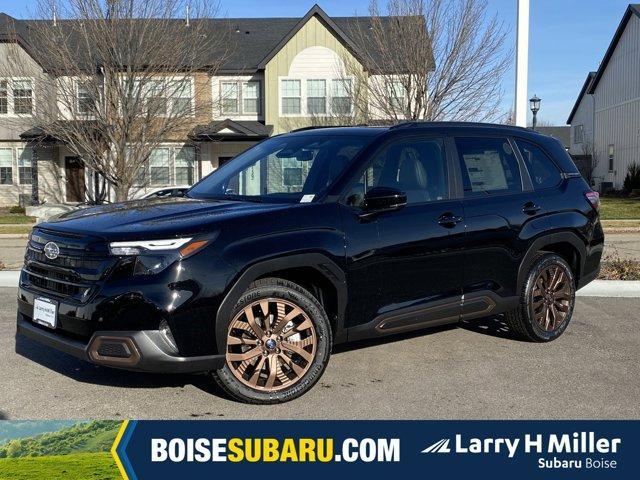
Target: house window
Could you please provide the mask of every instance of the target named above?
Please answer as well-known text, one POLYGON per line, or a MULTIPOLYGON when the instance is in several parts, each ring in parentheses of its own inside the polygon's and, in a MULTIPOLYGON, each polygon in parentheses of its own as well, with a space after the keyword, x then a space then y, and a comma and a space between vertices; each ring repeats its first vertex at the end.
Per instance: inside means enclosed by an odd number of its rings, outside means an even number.
POLYGON ((573 127, 574 133, 574 144, 578 144, 583 143, 584 135, 584 130, 583 125, 577 125, 573 127))
POLYGON ((243 98, 243 114, 259 114, 259 97, 260 83, 255 81, 251 81, 249 82, 244 82, 242 94, 243 98))
POLYGON ((149 169, 150 185, 155 186, 170 185, 170 149, 165 147, 161 148, 156 148, 152 150, 149 159, 149 169))
POLYGON ((171 113, 175 116, 187 116, 192 114, 192 104, 193 92, 191 80, 188 78, 177 80, 172 80, 169 82, 168 93, 170 104, 171 113))
POLYGON ((282 114, 295 115, 301 113, 301 80, 281 80, 281 94, 282 114))
POLYGON ((221 85, 222 109, 222 113, 226 114, 235 113, 239 113, 239 91, 237 82, 222 82, 221 85))
POLYGON ((326 114, 327 111, 326 106, 326 80, 307 80, 307 113, 312 115, 319 114, 326 114))
POLYGON ((148 116, 166 116, 167 112, 167 99, 163 81, 157 80, 150 80, 146 86, 146 105, 148 116))
POLYGON ((8 185, 13 183, 13 150, 10 148, 0 148, 0 184, 4 185, 8 185))
POLYGON ((351 113, 351 98, 350 94, 351 86, 351 79, 334 79, 332 82, 332 110, 334 114, 347 115, 351 113))
POLYGON ((19 184, 25 185, 32 184, 32 167, 31 169, 32 161, 32 154, 33 152, 31 148, 19 148, 18 151, 18 170, 19 184))
POLYGON ((175 185, 192 185, 195 180, 195 148, 185 146, 176 151, 175 156, 175 185))
POLYGON ((608 171, 610 172, 614 172, 614 146, 613 144, 608 146, 608 171))
POLYGON ((405 107, 405 88, 401 81, 393 81, 389 86, 390 105, 392 110, 395 112, 400 112, 404 111, 405 107))
POLYGON ((0 114, 8 114, 8 81, 3 79, 4 80, 0 80, 0 114))
POLYGON ((77 110, 78 114, 85 115, 93 114, 95 105, 93 100, 89 86, 88 82, 78 82, 77 87, 77 110))
POLYGON ((31 80, 14 80, 13 85, 14 113, 17 114, 23 114, 27 115, 32 114, 33 107, 32 88, 32 84, 31 80))

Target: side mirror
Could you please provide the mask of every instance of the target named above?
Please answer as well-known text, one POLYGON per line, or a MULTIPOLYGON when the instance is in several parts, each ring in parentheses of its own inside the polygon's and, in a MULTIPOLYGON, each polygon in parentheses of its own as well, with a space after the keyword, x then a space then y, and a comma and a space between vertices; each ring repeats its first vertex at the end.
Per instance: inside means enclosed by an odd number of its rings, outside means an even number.
POLYGON ((361 217, 366 218, 381 212, 397 210, 403 207, 407 204, 407 197, 405 193, 397 189, 385 187, 376 187, 365 194, 363 205, 363 214, 361 217))

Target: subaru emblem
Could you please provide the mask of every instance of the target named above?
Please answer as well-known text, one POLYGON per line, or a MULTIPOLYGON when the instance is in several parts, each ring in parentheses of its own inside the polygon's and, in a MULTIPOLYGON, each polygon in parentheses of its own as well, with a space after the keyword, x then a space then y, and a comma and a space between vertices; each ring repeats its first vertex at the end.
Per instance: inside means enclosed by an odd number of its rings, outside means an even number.
POLYGON ((45 244, 44 249, 44 254, 48 259, 53 260, 54 260, 59 256, 60 252, 59 246, 55 243, 53 242, 49 242, 45 244))

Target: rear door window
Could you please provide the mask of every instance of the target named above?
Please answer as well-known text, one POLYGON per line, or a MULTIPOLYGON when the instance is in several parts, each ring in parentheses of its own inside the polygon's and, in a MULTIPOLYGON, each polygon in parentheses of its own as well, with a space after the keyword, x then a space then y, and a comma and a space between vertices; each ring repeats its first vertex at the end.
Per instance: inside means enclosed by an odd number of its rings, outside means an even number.
POLYGON ((492 138, 471 137, 467 138, 456 138, 456 142, 462 173, 465 197, 519 192, 523 191, 521 176, 518 161, 509 141, 505 138, 492 138))
POLYGON ((534 188, 538 190, 556 186, 561 181, 561 175, 554 163, 544 152, 541 148, 534 144, 523 140, 516 140, 516 143, 523 157, 531 178, 534 188))

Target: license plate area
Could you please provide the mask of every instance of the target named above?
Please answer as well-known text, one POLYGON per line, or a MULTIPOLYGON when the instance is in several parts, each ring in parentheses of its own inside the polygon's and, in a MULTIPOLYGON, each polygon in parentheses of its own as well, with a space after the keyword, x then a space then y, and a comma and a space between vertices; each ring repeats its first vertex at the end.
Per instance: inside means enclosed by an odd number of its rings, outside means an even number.
POLYGON ((47 327, 53 329, 57 328, 57 313, 58 305, 55 301, 42 297, 34 298, 33 317, 33 322, 47 327))

